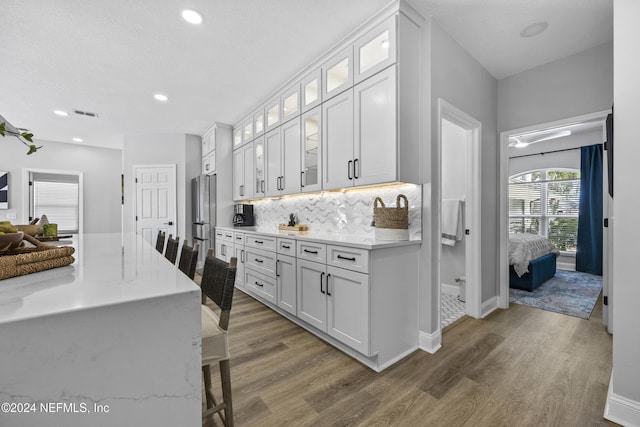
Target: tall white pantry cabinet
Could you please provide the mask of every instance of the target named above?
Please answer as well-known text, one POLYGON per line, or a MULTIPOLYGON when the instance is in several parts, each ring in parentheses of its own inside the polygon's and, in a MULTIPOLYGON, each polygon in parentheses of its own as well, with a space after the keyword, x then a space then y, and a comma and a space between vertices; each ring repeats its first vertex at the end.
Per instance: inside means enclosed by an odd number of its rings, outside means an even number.
POLYGON ((247 188, 247 181, 252 182, 250 174, 255 172, 254 168, 247 170, 248 159, 234 161, 234 167, 243 168, 242 172, 234 171, 234 200, 238 201, 252 198, 398 182, 420 183, 419 162, 420 25, 421 17, 403 3, 399 3, 364 25, 350 38, 338 44, 326 55, 304 69, 284 85, 286 89, 271 95, 269 101, 254 109, 235 125, 234 150, 242 150, 253 141, 250 130, 265 122, 266 192, 258 193, 247 188), (312 135, 306 128, 309 108, 319 105, 314 121, 319 127, 312 135))

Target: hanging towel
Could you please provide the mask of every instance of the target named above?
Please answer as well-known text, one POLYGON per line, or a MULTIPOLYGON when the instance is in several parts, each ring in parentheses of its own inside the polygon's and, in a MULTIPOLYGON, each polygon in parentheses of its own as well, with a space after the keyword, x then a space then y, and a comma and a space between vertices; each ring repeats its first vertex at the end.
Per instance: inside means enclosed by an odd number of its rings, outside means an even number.
POLYGON ((463 227, 461 201, 458 199, 443 199, 442 202, 442 244, 453 246, 455 245, 456 241, 461 241, 463 234, 463 227))

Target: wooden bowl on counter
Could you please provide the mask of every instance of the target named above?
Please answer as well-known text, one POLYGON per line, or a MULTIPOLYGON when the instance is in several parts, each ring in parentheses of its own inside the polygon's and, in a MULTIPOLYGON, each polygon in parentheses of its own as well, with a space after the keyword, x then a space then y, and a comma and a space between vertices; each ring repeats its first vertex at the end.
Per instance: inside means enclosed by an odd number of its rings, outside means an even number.
POLYGON ((14 233, 0 234, 0 251, 4 251, 13 249, 19 246, 23 239, 24 235, 25 234, 21 231, 14 233))

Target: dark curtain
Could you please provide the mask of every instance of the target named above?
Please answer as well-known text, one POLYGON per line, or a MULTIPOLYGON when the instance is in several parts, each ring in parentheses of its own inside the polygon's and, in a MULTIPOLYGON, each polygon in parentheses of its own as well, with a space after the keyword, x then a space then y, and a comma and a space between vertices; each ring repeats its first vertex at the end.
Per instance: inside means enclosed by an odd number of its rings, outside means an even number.
POLYGON ((602 211, 603 207, 603 148, 601 144, 581 147, 581 167, 579 212, 577 242, 576 265, 576 270, 602 276, 603 215, 602 211))

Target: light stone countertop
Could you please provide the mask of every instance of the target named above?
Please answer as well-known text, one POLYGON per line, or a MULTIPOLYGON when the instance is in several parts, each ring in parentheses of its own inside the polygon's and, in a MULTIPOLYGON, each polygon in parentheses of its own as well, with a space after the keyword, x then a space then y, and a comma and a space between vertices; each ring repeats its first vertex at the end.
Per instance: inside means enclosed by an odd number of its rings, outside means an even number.
POLYGON ((252 233, 271 236, 293 238, 297 240, 314 242, 328 244, 332 244, 370 250, 411 245, 420 245, 422 240, 386 240, 376 239, 374 235, 371 236, 341 233, 337 232, 325 232, 309 230, 300 232, 284 230, 278 230, 276 225, 272 227, 216 227, 217 230, 222 230, 238 232, 252 233))

